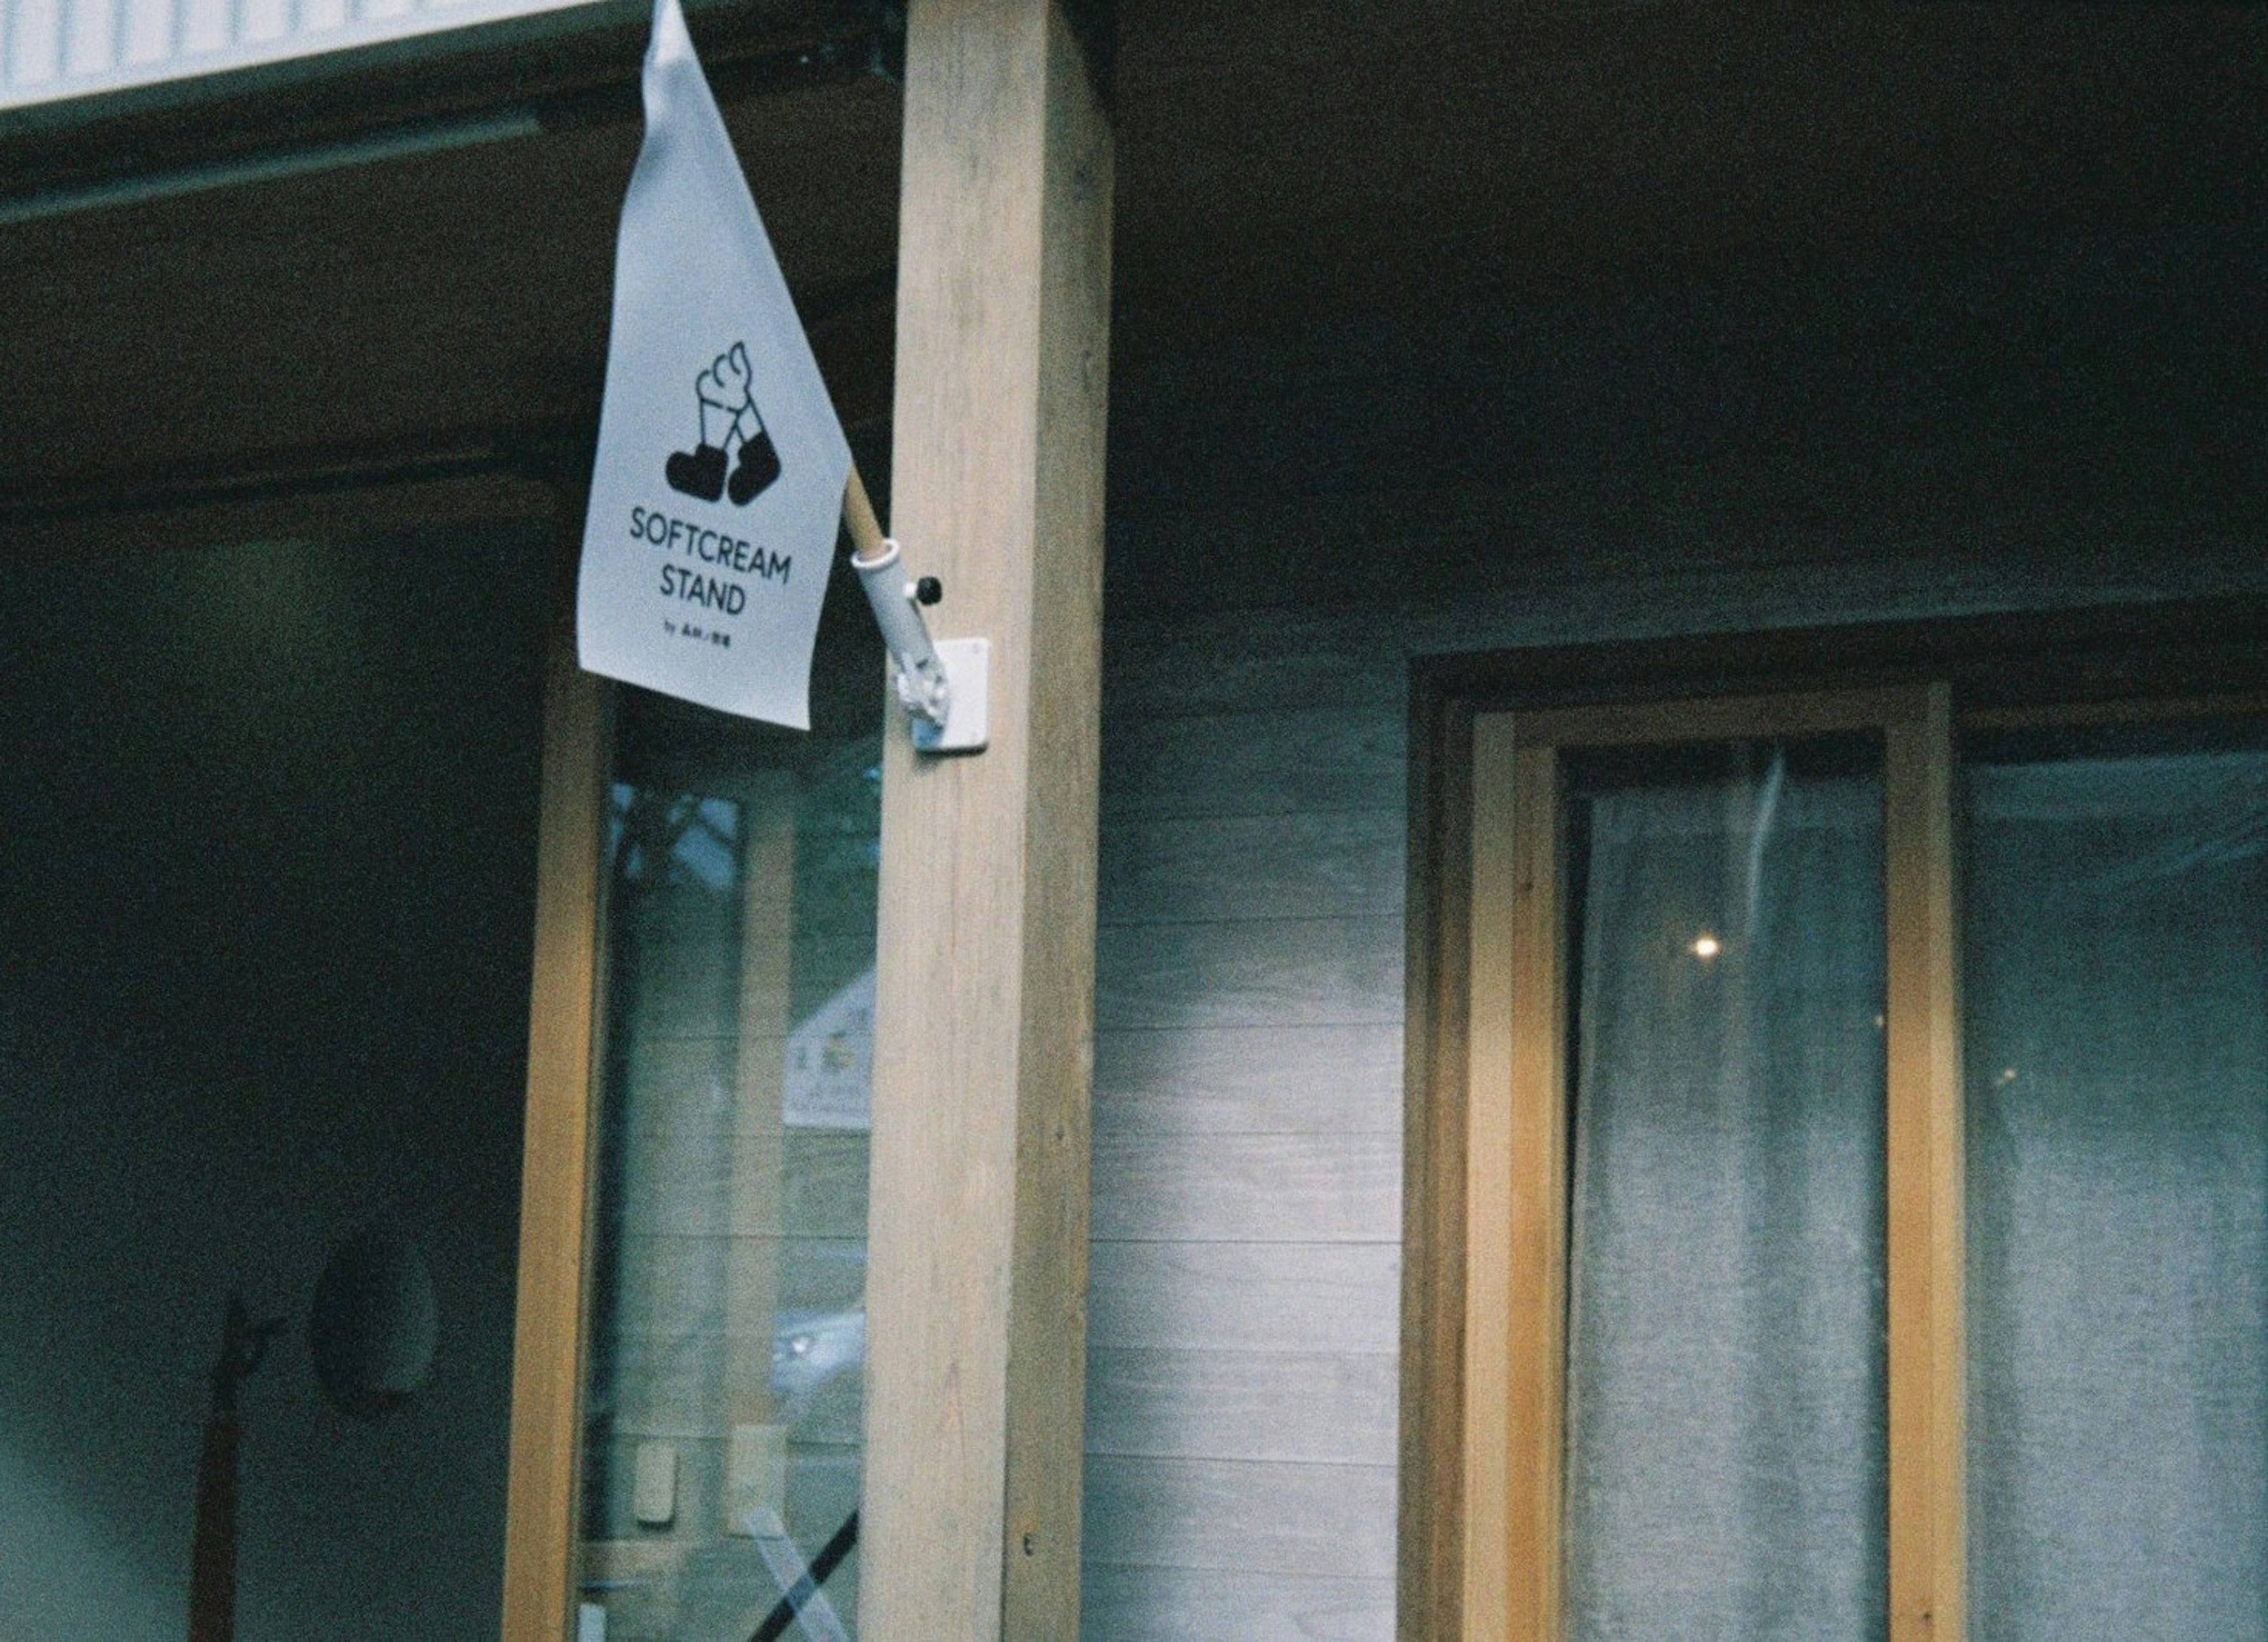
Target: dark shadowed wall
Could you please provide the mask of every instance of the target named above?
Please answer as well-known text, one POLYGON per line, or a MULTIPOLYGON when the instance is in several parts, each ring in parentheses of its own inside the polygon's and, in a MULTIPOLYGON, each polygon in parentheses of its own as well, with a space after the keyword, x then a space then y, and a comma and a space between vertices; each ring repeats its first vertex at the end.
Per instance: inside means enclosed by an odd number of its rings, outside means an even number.
POLYGON ((239 1636, 244 1642, 494 1637, 499 1588, 540 716, 540 643, 550 605, 548 535, 541 526, 483 525, 380 539, 50 556, 19 538, 0 582, 0 1637, 141 1642, 184 1635, 196 1470, 210 1369, 230 1291, 291 1326, 243 1394, 239 1636), (425 1392, 377 1425, 355 1423, 321 1400, 304 1332, 316 1278, 337 1241, 372 1225, 416 1240, 430 1263, 440 1313, 438 1348, 425 1392))

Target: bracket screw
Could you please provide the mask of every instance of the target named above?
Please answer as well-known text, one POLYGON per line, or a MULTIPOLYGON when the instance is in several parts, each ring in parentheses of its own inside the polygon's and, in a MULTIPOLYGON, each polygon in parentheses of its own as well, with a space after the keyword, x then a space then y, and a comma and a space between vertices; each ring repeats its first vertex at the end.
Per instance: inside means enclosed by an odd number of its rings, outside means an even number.
POLYGON ((942 581, 935 576, 924 576, 916 582, 914 595, 916 601, 924 606, 934 606, 941 600, 943 594, 942 581))

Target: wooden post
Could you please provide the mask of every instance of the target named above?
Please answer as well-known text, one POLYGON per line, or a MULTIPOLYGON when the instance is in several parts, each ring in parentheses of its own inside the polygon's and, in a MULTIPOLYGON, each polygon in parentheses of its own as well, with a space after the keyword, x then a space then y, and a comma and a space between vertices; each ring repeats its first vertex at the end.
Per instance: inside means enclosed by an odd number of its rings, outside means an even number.
POLYGON ((860 1631, 872 1642, 1057 1642, 1077 1635, 1094 897, 1103 437, 1107 387, 1111 144, 1108 123, 1071 28, 1053 0, 917 0, 910 10, 904 114, 893 519, 910 572, 941 576, 945 596, 928 618, 938 637, 990 639, 990 747, 975 756, 916 756, 895 710, 885 750, 869 1285, 870 1343, 860 1631))
MULTIPOLYGON (((1546 1165, 1540 1154, 1514 1155, 1514 1133, 1521 1126, 1513 1080, 1515 1036, 1536 1024, 1516 1020, 1521 988, 1540 956, 1514 937, 1535 938, 1534 901, 1519 902, 1524 914, 1516 925, 1504 912, 1516 903, 1525 848, 1531 858, 1537 841, 1515 835, 1516 821, 1535 820, 1519 782, 1513 721, 1509 714, 1484 714, 1473 722, 1471 779, 1464 1100, 1467 1144, 1463 1317, 1463 1396, 1462 1484, 1455 1498, 1462 1518, 1460 1627, 1443 1635, 1507 1638, 1514 1634, 1510 1609, 1514 1521, 1529 1520, 1517 1488, 1533 1482, 1533 1469, 1513 1452, 1511 1423, 1519 1371, 1557 1376, 1559 1362, 1514 1334, 1515 1289, 1538 1292, 1539 1276, 1516 1272, 1512 1257, 1515 1200, 1537 1204, 1532 1190, 1524 1199, 1513 1177, 1516 1167, 1546 1165)), ((1557 1042, 1556 1027, 1545 1025, 1545 1042, 1557 1042)), ((1545 849, 1556 837, 1546 815, 1545 849)))

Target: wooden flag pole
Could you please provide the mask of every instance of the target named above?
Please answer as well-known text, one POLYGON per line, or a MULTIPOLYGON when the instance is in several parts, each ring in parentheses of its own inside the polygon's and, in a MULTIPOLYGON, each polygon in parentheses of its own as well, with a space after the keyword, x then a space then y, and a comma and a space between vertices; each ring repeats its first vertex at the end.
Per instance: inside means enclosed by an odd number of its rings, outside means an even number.
POLYGON ((858 574, 893 662, 898 698, 912 717, 915 745, 926 753, 981 753, 988 740, 990 640, 975 637, 933 644, 919 607, 941 597, 941 583, 933 576, 908 580, 897 543, 884 535, 855 464, 846 478, 843 516, 855 546, 850 566, 858 574))
POLYGON ((843 517, 852 540, 855 560, 879 561, 883 556, 885 537, 855 460, 849 470, 843 504, 843 517))

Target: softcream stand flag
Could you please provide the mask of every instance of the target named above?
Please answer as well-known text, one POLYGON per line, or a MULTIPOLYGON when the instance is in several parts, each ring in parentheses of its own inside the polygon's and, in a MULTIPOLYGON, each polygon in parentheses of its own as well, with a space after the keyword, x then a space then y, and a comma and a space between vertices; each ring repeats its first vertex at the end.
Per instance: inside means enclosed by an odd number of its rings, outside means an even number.
POLYGON ((928 753, 977 753, 987 745, 989 642, 980 637, 932 642, 918 607, 941 596, 935 578, 908 582, 896 543, 883 538, 685 26, 679 0, 657 0, 642 84, 647 126, 621 221, 608 365, 578 581, 578 649, 585 669, 724 711, 806 730, 810 664, 839 518, 849 526, 856 569, 893 659, 915 747, 928 753))
POLYGON ((740 715, 807 729, 810 660, 852 460, 676 1, 657 0, 642 80, 646 129, 622 214, 607 378, 578 581, 578 630, 580 664, 590 671, 740 715))

